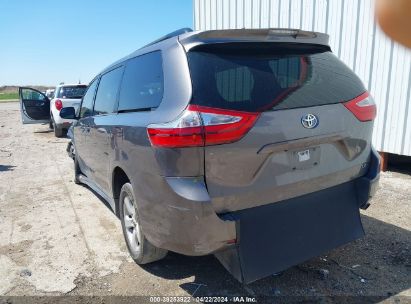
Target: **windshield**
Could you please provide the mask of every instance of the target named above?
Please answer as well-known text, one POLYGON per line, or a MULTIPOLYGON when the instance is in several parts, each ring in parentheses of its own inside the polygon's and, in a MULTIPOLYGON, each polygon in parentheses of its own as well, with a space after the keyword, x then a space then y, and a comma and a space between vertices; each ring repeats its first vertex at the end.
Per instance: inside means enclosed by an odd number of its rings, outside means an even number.
POLYGON ((193 87, 192 104, 220 108, 253 112, 315 106, 337 103, 349 100, 362 94, 366 90, 358 77, 334 55, 328 51, 295 52, 292 48, 280 53, 274 49, 263 52, 257 49, 247 49, 244 53, 240 50, 221 50, 193 51, 188 53, 189 64, 193 87))
POLYGON ((81 99, 83 96, 86 90, 87 86, 83 85, 79 86, 67 86, 61 87, 58 89, 58 93, 56 94, 56 98, 69 99, 81 99))

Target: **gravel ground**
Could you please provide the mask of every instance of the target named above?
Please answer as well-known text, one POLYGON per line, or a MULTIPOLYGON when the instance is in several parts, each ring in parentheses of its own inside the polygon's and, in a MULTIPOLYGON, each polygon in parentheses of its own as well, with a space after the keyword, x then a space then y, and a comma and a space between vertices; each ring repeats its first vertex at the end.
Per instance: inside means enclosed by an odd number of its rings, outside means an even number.
MULTIPOLYGON (((71 295, 70 300, 82 301, 96 298, 81 298, 77 296, 230 296, 244 296, 264 302, 297 302, 302 300, 325 303, 339 301, 411 303, 411 175, 394 172, 382 173, 380 188, 369 209, 361 213, 366 233, 366 237, 276 275, 244 286, 231 277, 213 256, 201 257, 188 257, 171 253, 161 262, 139 267, 128 256, 119 221, 100 199, 87 188, 73 184, 73 164, 64 151, 68 140, 55 138, 46 125, 21 125, 17 103, 1 103, 0 108, 0 296, 0 301, 20 301, 15 296, 54 296, 71 295)), ((41 301, 52 302, 68 298, 43 297, 41 301)), ((149 302, 150 298, 132 298, 134 302, 149 302)), ((130 298, 115 298, 120 301, 130 298)), ((160 298, 164 302, 171 298, 160 298)))

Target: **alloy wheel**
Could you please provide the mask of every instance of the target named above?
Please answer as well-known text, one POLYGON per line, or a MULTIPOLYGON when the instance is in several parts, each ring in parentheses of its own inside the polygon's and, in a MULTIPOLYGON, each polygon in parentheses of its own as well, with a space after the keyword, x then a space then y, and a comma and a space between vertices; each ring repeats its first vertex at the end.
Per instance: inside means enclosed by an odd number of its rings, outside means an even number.
POLYGON ((123 211, 124 225, 126 232, 127 239, 130 249, 137 254, 140 250, 141 246, 140 247, 141 241, 140 228, 137 219, 137 215, 135 206, 133 200, 126 194, 123 201, 123 211))

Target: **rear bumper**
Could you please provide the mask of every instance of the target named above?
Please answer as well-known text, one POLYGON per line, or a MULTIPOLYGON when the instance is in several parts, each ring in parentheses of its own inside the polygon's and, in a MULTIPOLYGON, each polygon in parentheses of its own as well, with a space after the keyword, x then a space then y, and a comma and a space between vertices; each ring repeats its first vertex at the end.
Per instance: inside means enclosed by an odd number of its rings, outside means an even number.
MULTIPOLYGON (((352 181, 327 189, 284 201, 230 213, 220 216, 216 215, 204 182, 196 178, 161 178, 163 185, 159 190, 162 204, 150 204, 154 197, 147 198, 147 203, 142 205, 141 213, 142 225, 147 238, 156 246, 187 255, 203 255, 214 253, 224 266, 240 281, 248 283, 273 273, 280 271, 361 237, 364 233, 360 218, 359 209, 368 207, 369 198, 373 196, 379 180, 379 156, 374 150, 371 156, 369 169, 367 175, 352 181), (233 239, 237 241, 235 245, 229 244, 233 239)), ((138 189, 137 183, 133 188, 138 189)), ((152 183, 158 184, 158 180, 152 183)))
POLYGON ((377 151, 373 147, 371 151, 369 170, 366 175, 357 179, 355 182, 356 187, 358 204, 361 209, 367 209, 370 205, 369 200, 374 196, 379 184, 380 173, 380 157, 377 151))
POLYGON ((222 220, 215 212, 204 182, 200 177, 165 177, 145 176, 144 180, 133 182, 133 188, 140 199, 139 210, 142 228, 148 240, 155 246, 185 255, 198 256, 210 254, 227 247, 227 242, 236 238, 236 227, 235 222, 222 220), (154 193, 145 189, 157 189, 154 193))

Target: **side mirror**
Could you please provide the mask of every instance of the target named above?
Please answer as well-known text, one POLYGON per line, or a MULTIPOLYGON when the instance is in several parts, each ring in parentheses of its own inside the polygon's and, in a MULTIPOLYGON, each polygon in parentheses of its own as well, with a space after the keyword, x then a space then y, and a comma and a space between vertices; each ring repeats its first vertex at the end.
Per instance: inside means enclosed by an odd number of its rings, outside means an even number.
POLYGON ((61 118, 66 119, 77 119, 74 107, 65 107, 60 110, 60 114, 59 114, 61 118))

